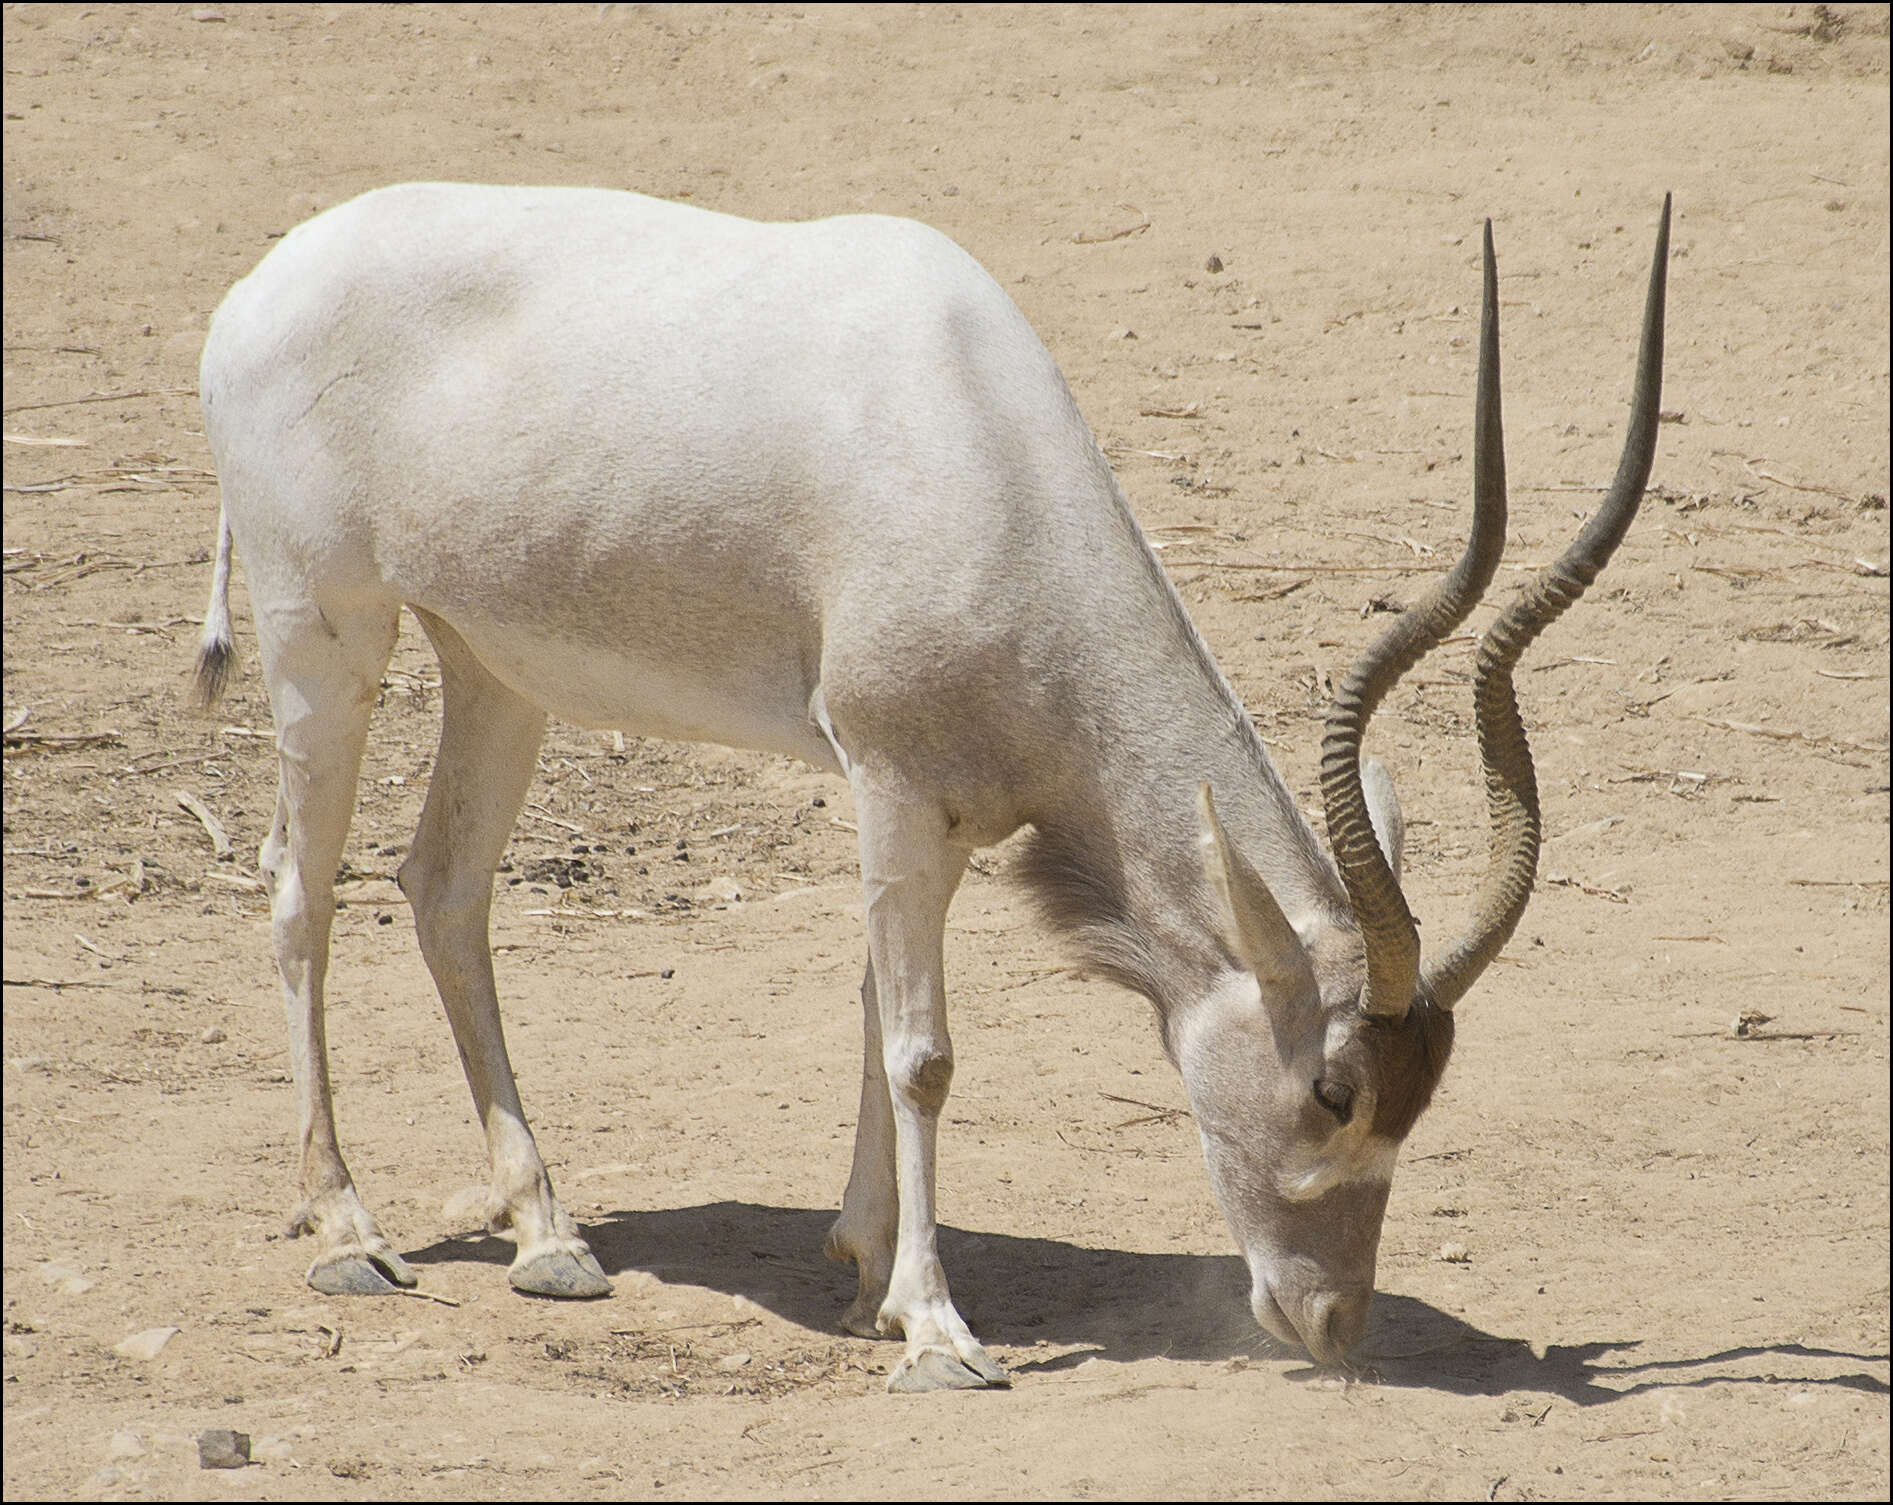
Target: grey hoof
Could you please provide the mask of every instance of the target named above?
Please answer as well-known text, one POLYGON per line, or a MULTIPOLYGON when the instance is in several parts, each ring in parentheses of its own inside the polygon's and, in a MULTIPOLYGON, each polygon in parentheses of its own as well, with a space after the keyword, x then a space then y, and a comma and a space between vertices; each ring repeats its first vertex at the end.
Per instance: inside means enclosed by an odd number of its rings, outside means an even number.
POLYGON ((363 1254, 341 1255, 317 1262, 307 1273, 307 1284, 321 1293, 338 1296, 366 1296, 396 1294, 400 1288, 416 1286, 418 1278, 399 1256, 389 1251, 373 1255, 363 1254))
POLYGON ((941 1349, 926 1349, 916 1356, 904 1359, 889 1377, 886 1388, 891 1393, 925 1393, 934 1391, 1009 1387, 1010 1379, 1000 1367, 985 1358, 975 1369, 941 1349))
POLYGON ((595 1258, 587 1250, 576 1254, 563 1250, 555 1250, 540 1255, 523 1265, 516 1265, 509 1270, 509 1283, 523 1293, 563 1299, 589 1299, 609 1296, 613 1288, 595 1258))

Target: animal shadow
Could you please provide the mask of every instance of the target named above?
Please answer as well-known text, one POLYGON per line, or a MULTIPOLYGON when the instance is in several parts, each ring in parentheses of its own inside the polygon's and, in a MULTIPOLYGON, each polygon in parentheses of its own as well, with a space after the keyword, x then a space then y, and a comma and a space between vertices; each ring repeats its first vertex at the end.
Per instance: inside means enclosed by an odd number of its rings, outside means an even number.
MULTIPOLYGON (((1058 1240, 966 1230, 942 1224, 937 1238, 959 1308, 975 1332, 991 1345, 1055 1350, 1045 1359, 1009 1356, 1014 1374, 1062 1370, 1096 1359, 1118 1363, 1158 1357, 1187 1362, 1280 1362, 1289 1381, 1327 1378, 1299 1350, 1275 1343, 1260 1330, 1248 1308, 1248 1270, 1241 1257, 1092 1248, 1058 1240)), ((1355 1362, 1355 1377, 1383 1385, 1485 1397, 1539 1391, 1588 1407, 1654 1389, 1729 1383, 1822 1385, 1887 1395, 1884 1369, 1889 1356, 1791 1344, 1733 1348, 1691 1357, 1640 1360, 1635 1336, 1535 1349, 1523 1338, 1488 1333, 1415 1297, 1379 1293, 1355 1362), (1766 1360, 1765 1372, 1745 1373, 1750 1360, 1766 1360)), ((839 1332, 839 1314, 854 1294, 854 1269, 827 1262, 820 1251, 835 1212, 726 1201, 696 1206, 612 1213, 586 1224, 584 1233, 608 1275, 640 1269, 663 1281, 744 1296, 785 1320, 818 1332, 839 1332)), ((418 1265, 476 1258, 506 1264, 512 1247, 496 1239, 454 1239, 407 1256, 418 1265)))
MULTIPOLYGON (((1089 1248, 1058 1240, 969 1231, 942 1224, 937 1239, 959 1309, 982 1339, 993 1344, 1084 1349, 1037 1367, 1068 1367, 1093 1356, 1126 1361, 1155 1356, 1194 1360, 1245 1358, 1267 1351, 1270 1345, 1247 1309, 1247 1269, 1239 1257, 1141 1253, 1089 1248)), ((783 1319, 818 1332, 839 1332, 839 1315, 855 1294, 855 1269, 825 1260, 821 1249, 835 1211, 719 1201, 708 1205, 606 1214, 586 1223, 582 1232, 608 1275, 641 1270, 664 1281, 744 1296, 783 1319)), ((406 1256, 417 1266, 479 1259, 503 1265, 512 1259, 512 1245, 495 1238, 451 1238, 406 1256)))

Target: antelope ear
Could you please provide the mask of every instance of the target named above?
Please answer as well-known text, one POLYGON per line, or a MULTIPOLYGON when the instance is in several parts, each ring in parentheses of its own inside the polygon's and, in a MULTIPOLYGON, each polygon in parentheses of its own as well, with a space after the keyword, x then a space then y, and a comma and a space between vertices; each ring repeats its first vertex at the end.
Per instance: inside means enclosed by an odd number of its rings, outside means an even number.
POLYGON ((1199 784, 1198 802, 1199 842, 1206 876, 1217 906, 1217 924, 1222 939, 1234 956, 1259 980, 1265 1000, 1305 996, 1316 988, 1314 974, 1305 947, 1262 878, 1226 837, 1216 813, 1209 783, 1199 784))
POLYGON ((1395 882, 1400 880, 1404 844, 1405 824, 1391 776, 1379 759, 1367 757, 1361 763, 1361 779, 1364 798, 1375 835, 1395 882))

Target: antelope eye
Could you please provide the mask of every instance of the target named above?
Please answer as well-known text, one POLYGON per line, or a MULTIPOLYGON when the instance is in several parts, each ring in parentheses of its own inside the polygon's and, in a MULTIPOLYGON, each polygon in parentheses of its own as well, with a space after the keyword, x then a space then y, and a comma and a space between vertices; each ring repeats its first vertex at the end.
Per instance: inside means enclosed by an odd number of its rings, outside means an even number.
POLYGON ((1314 1095, 1324 1108, 1334 1115, 1344 1125, 1351 1119, 1355 1093, 1354 1087, 1346 1083, 1330 1079, 1317 1079, 1313 1085, 1314 1095))

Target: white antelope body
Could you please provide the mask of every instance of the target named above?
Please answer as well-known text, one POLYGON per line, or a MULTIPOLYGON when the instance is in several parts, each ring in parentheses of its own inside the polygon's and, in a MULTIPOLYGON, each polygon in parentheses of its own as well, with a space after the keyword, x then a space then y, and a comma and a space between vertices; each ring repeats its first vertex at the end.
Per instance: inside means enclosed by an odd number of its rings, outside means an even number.
POLYGON ((1394 1154, 1445 1065, 1453 1004, 1512 931, 1529 893, 1538 832, 1530 766, 1510 694, 1511 661, 1608 558, 1641 497, 1655 443, 1667 205, 1652 280, 1631 430, 1617 483, 1579 545, 1488 632, 1476 699, 1496 823, 1494 874, 1465 941, 1424 970, 1398 882, 1399 811, 1376 764, 1361 778, 1359 735, 1387 685, 1468 612, 1496 568, 1505 528, 1489 236, 1473 545, 1443 585, 1399 622, 1338 697, 1322 765, 1333 860, 1302 816, 1140 532, 1050 355, 991 277, 946 238, 914 222, 873 216, 766 225, 614 191, 410 185, 367 194, 293 230, 218 308, 202 357, 201 394, 225 512, 197 687, 213 699, 233 657, 226 588, 232 538, 244 560, 281 756, 277 815, 263 848, 300 1111, 302 1199, 291 1228, 318 1241, 309 1282, 330 1293, 372 1293, 415 1279, 359 1200, 337 1145, 326 1065, 322 994, 334 893, 367 727, 404 605, 422 622, 441 660, 445 721, 423 814, 400 878, 462 1057, 492 1162, 490 1225, 517 1241, 511 1283, 540 1295, 602 1296, 610 1285, 552 1188, 521 1108, 501 1031, 487 931, 493 877, 532 776, 546 719, 782 752, 847 776, 856 797, 868 932, 863 1083, 853 1169, 827 1252, 859 1266, 849 1329, 905 1336, 896 1390, 1005 1383, 954 1307, 935 1247, 934 1134, 952 1074, 942 963, 944 918, 970 852, 1031 825, 1026 881, 1094 967, 1148 995, 1195 1112, 1214 1188, 1250 1264, 1258 1320, 1336 1364, 1363 1331, 1394 1154))

